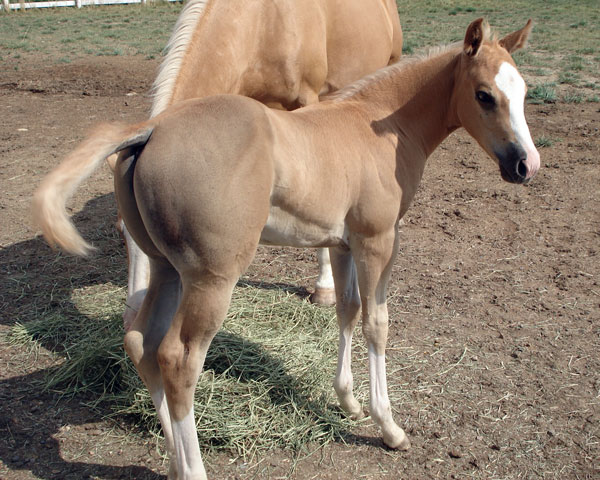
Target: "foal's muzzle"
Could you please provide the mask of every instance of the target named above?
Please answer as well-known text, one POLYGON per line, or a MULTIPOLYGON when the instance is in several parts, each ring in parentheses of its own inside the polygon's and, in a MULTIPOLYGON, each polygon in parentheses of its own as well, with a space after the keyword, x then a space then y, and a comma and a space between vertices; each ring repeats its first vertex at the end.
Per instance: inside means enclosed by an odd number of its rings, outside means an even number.
POLYGON ((511 143, 502 151, 497 151, 495 152, 499 165, 502 178, 507 182, 521 184, 526 183, 532 177, 529 174, 527 163, 527 152, 517 143, 511 143))

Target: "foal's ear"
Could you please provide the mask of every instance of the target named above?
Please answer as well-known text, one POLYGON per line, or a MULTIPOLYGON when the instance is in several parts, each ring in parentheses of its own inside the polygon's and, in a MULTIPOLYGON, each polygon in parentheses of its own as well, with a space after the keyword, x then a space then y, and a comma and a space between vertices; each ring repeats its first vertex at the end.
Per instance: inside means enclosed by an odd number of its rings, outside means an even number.
POLYGON ((508 35, 499 41, 500 45, 506 49, 510 53, 522 48, 525 46, 533 25, 531 19, 529 19, 526 25, 521 29, 508 35))
POLYGON ((479 18, 470 24, 467 29, 464 41, 464 52, 469 56, 475 56, 479 50, 487 34, 489 27, 483 18, 479 18))

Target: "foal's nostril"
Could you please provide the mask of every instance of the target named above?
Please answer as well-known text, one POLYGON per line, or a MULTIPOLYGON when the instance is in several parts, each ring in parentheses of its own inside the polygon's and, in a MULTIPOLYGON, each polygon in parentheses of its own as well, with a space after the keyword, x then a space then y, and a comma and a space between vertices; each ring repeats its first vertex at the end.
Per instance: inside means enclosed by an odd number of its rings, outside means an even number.
POLYGON ((518 176, 522 178, 526 178, 527 174, 527 167, 524 160, 520 160, 517 164, 517 172, 518 176))

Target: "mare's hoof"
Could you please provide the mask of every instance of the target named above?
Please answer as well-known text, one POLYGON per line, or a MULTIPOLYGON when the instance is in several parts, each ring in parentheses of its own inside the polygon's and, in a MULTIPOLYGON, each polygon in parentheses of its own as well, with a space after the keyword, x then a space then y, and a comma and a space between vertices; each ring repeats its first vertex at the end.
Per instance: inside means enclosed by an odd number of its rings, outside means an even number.
POLYGON ((336 302, 335 289, 331 288, 316 288, 314 293, 310 297, 310 301, 315 304, 324 305, 328 306, 335 305, 336 302))

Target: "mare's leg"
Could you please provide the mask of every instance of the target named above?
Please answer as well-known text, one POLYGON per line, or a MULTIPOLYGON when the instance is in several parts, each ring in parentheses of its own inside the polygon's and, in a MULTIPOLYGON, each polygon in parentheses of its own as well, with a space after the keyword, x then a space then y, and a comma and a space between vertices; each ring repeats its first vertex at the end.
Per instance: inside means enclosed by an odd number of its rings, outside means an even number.
POLYGON ((128 331, 140 309, 147 292, 149 282, 150 268, 149 260, 146 254, 137 245, 128 231, 123 221, 121 220, 122 235, 123 235, 126 245, 128 261, 128 284, 126 305, 123 317, 125 331, 128 331))
POLYGON ((341 407, 353 418, 360 418, 364 415, 361 405, 355 398, 353 392, 353 378, 351 368, 351 348, 353 332, 359 318, 361 302, 359 296, 356 269, 350 250, 333 247, 330 251, 332 269, 336 287, 336 310, 339 328, 338 365, 334 385, 341 407))
POLYGON ((388 333, 388 313, 386 300, 387 292, 387 286, 392 266, 398 247, 397 225, 386 234, 368 238, 352 238, 351 247, 357 268, 359 288, 362 304, 362 322, 363 333, 367 341, 368 349, 370 384, 370 415, 382 430, 384 442, 391 448, 408 449, 411 445, 405 433, 394 421, 388 396, 385 357, 385 351, 388 333))
POLYGON ((228 309, 232 292, 238 277, 233 275, 228 276, 205 271, 192 278, 183 276, 183 298, 172 323, 160 346, 158 353, 158 360, 164 384, 171 422, 179 479, 192 480, 207 479, 199 448, 194 417, 193 403, 195 387, 203 366, 209 345, 222 324, 228 309))
MULTIPOLYGON (((158 348, 170 326, 172 319, 179 304, 180 298, 181 284, 179 274, 165 261, 153 260, 149 263, 152 274, 148 292, 140 309, 124 339, 125 349, 132 360, 141 378, 149 391, 157 412, 162 428, 170 458, 174 460, 175 450, 170 417, 160 370, 158 365, 157 356, 158 348)), ((172 460, 170 464, 169 479, 177 479, 176 462, 172 460)))
MULTIPOLYGON (((126 305, 123 315, 124 328, 126 332, 130 329, 137 314, 140 309, 148 288, 150 268, 148 257, 139 247, 133 239, 120 215, 117 222, 117 228, 121 234, 124 241, 127 253, 128 265, 128 285, 126 305)), ((117 169, 118 154, 113 154, 107 158, 107 162, 112 172, 115 173, 117 169)))
POLYGON ((332 305, 336 302, 336 297, 334 285, 334 280, 330 258, 329 249, 325 248, 319 248, 317 251, 317 255, 319 267, 319 274, 315 286, 315 290, 311 298, 311 302, 323 305, 332 305))

